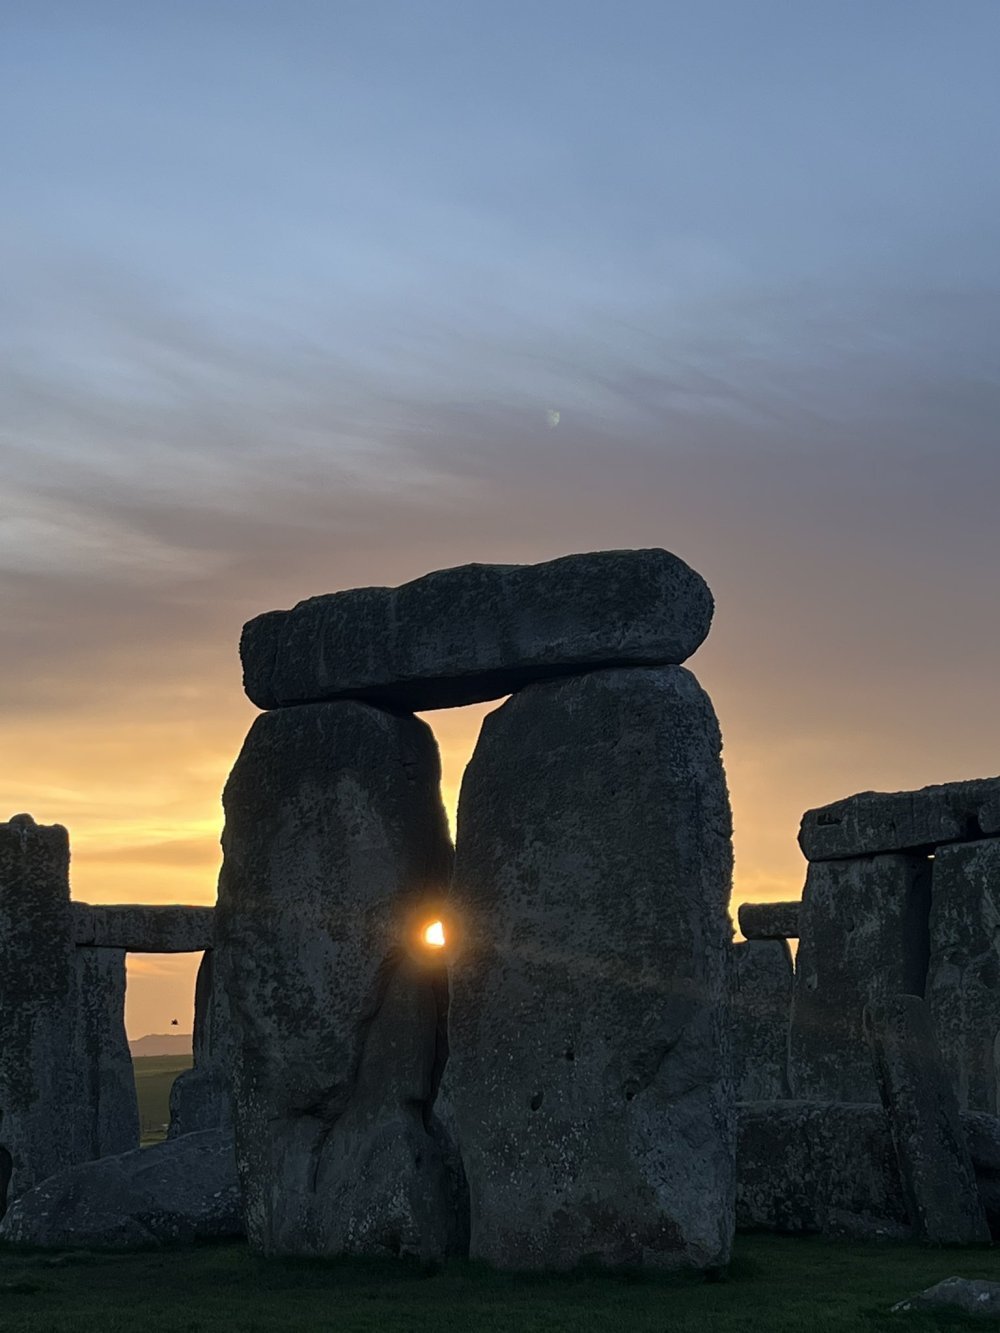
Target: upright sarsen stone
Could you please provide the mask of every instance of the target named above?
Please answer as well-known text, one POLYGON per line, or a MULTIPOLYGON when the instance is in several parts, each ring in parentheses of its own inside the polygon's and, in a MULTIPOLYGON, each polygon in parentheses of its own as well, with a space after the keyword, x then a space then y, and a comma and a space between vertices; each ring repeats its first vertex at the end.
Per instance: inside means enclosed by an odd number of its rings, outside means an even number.
POLYGON ((215 929, 216 965, 229 1003, 234 1043, 234 1127, 250 1244, 260 1252, 298 1254, 443 1254, 455 1225, 449 1194, 450 1177, 433 1130, 432 1106, 444 1056, 446 983, 442 960, 425 961, 415 943, 423 917, 441 897, 450 874, 451 848, 440 794, 438 752, 429 727, 411 716, 397 716, 362 703, 344 702, 279 710, 256 719, 225 788, 224 856, 215 929))
POLYGON ((796 960, 789 1047, 790 1094, 797 1099, 843 1102, 873 1102, 879 1098, 862 1024, 863 1006, 900 991, 923 995, 928 955, 928 917, 931 864, 926 855, 898 853, 810 864, 800 912, 800 941, 796 960))
POLYGON ((693 676, 679 667, 606 671, 526 688, 487 717, 462 785, 452 909, 460 936, 453 965, 447 1090, 471 1194, 471 1255, 505 1268, 569 1267, 590 1258, 606 1264, 710 1267, 727 1262, 734 1223, 734 1131, 729 1042, 731 822, 715 713, 693 676))
POLYGON ((762 939, 735 943, 733 947, 735 965, 732 1016, 733 1031, 732 1044, 735 1091, 739 1101, 773 1100, 788 1097, 788 1040, 793 978, 793 968, 790 950, 785 939, 762 939))
POLYGON ((938 849, 933 864, 930 919, 930 957, 926 994, 930 1013, 961 1108, 998 1113, 998 1046, 1000 1042, 1000 839, 992 839, 938 849))
POLYGON ((119 1154, 139 1148, 140 1129, 134 1070, 124 1023, 126 980, 125 952, 120 950, 76 947, 74 960, 76 975, 76 1055, 79 1065, 84 1110, 80 1124, 84 1161, 119 1154))
POLYGON ((232 1027, 226 994, 215 978, 214 950, 207 950, 203 956, 196 978, 193 1037, 193 1066, 178 1075, 171 1087, 168 1139, 188 1133, 230 1127, 232 1122, 232 1027))

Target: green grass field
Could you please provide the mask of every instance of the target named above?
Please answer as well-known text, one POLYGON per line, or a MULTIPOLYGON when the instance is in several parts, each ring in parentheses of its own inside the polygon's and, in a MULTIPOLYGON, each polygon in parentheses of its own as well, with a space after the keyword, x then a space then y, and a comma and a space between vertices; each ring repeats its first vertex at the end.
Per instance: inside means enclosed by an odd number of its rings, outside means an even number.
MULTIPOLYGON (((192 1066, 191 1055, 171 1055, 167 1056, 137 1057, 133 1061, 139 1109, 141 1143, 147 1145, 162 1141, 169 1116, 169 1093, 174 1080, 179 1073, 192 1066)), ((0 1329, 3 1329, 2 1314, 0 1314, 0 1329)))
POLYGON ((82 1254, 59 1256, 0 1252, 0 1328, 5 1333, 216 1333, 231 1329, 241 1333, 478 1333, 590 1333, 845 1333, 860 1330, 914 1330, 984 1327, 984 1323, 888 1313, 892 1303, 951 1274, 1000 1280, 1000 1251, 937 1249, 767 1237, 740 1237, 730 1275, 722 1281, 593 1275, 543 1276, 498 1275, 471 1263, 454 1262, 431 1274, 405 1262, 256 1260, 244 1246, 230 1244, 128 1255, 82 1254))

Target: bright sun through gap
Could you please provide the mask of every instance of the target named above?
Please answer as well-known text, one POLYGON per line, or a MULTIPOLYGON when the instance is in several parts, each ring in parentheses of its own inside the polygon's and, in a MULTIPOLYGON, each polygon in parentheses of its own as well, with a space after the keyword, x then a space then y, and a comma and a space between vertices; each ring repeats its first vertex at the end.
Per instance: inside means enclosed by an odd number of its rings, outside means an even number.
POLYGON ((426 925, 423 930, 423 940, 426 945, 433 948, 440 948, 444 947, 446 940, 444 925, 441 920, 436 920, 426 925))

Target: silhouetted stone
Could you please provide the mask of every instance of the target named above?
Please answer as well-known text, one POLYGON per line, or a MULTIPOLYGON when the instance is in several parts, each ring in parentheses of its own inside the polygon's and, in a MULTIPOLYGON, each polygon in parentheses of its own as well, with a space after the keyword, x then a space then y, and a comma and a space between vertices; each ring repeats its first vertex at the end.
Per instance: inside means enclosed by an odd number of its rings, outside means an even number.
POLYGON ((684 662, 702 643, 710 627, 714 601, 704 580, 677 556, 655 549, 573 555, 534 566, 473 564, 433 573, 397 588, 364 588, 310 598, 288 611, 273 611, 257 617, 245 625, 240 647, 246 693, 262 709, 349 696, 408 710, 438 709, 501 697, 533 680, 609 666, 684 662))
POLYGON ((938 849, 933 865, 930 923, 930 957, 926 994, 932 1020, 960 1107, 997 1113, 998 1107, 997 1043, 1000 1036, 1000 838, 938 849))
POLYGON ((349 701, 279 710, 256 719, 223 793, 226 815, 216 928, 216 967, 230 1007, 234 1046, 234 1123, 250 1244, 259 1251, 290 1254, 415 1253, 431 1258, 448 1250, 457 1228, 449 1171, 436 1137, 428 1128, 445 1050, 446 978, 441 958, 427 959, 415 944, 417 927, 439 901, 451 873, 451 848, 439 788, 439 758, 432 734, 423 722, 349 701))
POLYGON ((81 1128, 84 1138, 82 1145, 84 1160, 124 1153, 139 1146, 140 1127, 133 1065, 124 1024, 124 1008, 126 985, 125 952, 107 949, 76 948, 74 959, 77 983, 76 1012, 76 1051, 80 1066, 83 1108, 81 1128))
POLYGON ((729 1044, 731 826, 717 723, 709 700, 688 671, 667 667, 600 672, 528 687, 488 716, 462 785, 453 905, 462 933, 453 967, 446 1083, 471 1194, 471 1254, 503 1268, 569 1267, 587 1258, 613 1265, 717 1266, 728 1259, 733 1225, 734 1160, 729 1044))
POLYGON ((738 910, 738 925, 746 940, 768 940, 797 939, 799 935, 799 918, 801 903, 797 901, 773 902, 756 904, 742 903, 738 910))
POLYGON ((927 921, 930 887, 930 863, 925 856, 900 853, 809 865, 800 915, 800 941, 796 961, 789 1049, 790 1092, 794 1098, 839 1101, 875 1101, 879 1097, 862 1026, 863 1005, 898 992, 923 993, 927 960, 927 921))
POLYGON ((926 787, 918 790, 893 793, 864 792, 804 813, 798 841, 808 861, 848 858, 898 850, 919 849, 931 850, 938 845, 972 840, 1000 833, 1000 776, 926 787))
POLYGON ((1000 1283, 984 1280, 959 1277, 950 1277, 914 1296, 905 1299, 892 1306, 891 1313, 901 1313, 910 1312, 953 1315, 965 1315, 980 1318, 1000 1319, 1000 1283))
POLYGON ((214 907, 181 905, 97 905, 75 902, 71 906, 74 938, 77 945, 149 953, 200 952, 212 947, 214 907))
POLYGON ((0 1050, 0 1146, 10 1152, 12 1172, 8 1195, 13 1199, 40 1180, 83 1156, 79 1068, 74 1052, 76 979, 69 907, 69 837, 62 826, 40 826, 25 814, 0 825, 0 1013, 4 1017, 0 1050))
POLYGON ((975 1175, 955 1097, 933 1034, 925 1002, 916 996, 901 993, 865 1006, 864 1027, 869 1041, 915 1236, 933 1243, 974 1243, 991 1239, 977 1191, 975 1175))
POLYGON ((11 1244, 49 1248, 142 1248, 167 1243, 189 1242, 242 1235, 242 1211, 231 1134, 218 1130, 186 1135, 172 1141, 64 1169, 35 1186, 12 1205, 0 1225, 0 1240, 11 1244))
POLYGON ((232 1123, 232 1027, 224 989, 215 983, 214 952, 208 950, 203 957, 196 977, 193 1037, 193 1067, 180 1073, 171 1085, 168 1139, 181 1134, 216 1128, 229 1128, 232 1123))
POLYGON ((766 939, 734 944, 735 975, 732 1017, 735 1096, 742 1101, 779 1098, 788 1096, 787 1060, 793 969, 790 951, 785 939, 766 939))

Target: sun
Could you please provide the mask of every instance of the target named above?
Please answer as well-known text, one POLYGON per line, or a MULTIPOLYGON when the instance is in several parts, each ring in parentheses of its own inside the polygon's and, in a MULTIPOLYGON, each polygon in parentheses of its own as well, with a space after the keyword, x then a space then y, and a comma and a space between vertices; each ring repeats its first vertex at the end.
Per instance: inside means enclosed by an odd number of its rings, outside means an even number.
POLYGON ((423 928, 421 934, 422 941, 427 947, 435 949, 443 948, 447 941, 443 922, 439 919, 428 923, 423 928))

